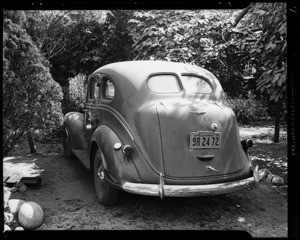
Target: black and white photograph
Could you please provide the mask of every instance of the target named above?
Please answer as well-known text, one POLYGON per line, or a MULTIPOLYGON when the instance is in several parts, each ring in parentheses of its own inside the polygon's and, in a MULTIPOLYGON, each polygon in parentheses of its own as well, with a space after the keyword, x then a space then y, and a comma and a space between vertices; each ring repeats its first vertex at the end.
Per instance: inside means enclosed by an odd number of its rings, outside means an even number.
POLYGON ((4 226, 3 235, 15 232, 82 230, 89 232, 96 230, 160 230, 207 231, 243 232, 249 236, 259 238, 288 237, 288 193, 299 190, 288 190, 291 159, 295 160, 295 139, 290 128, 295 127, 294 102, 294 90, 289 84, 288 64, 287 15, 296 13, 297 9, 291 8, 284 2, 251 2, 237 7, 164 9, 160 8, 88 9, 3 9, 3 32, 2 137, 4 226))

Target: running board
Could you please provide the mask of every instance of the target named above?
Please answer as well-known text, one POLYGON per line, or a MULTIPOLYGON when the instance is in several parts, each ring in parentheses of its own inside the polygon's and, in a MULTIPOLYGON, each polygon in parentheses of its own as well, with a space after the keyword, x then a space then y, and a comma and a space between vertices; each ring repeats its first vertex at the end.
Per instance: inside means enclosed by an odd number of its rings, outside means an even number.
POLYGON ((86 168, 89 170, 90 170, 90 163, 89 154, 88 150, 74 150, 72 151, 75 155, 80 161, 84 166, 86 168))

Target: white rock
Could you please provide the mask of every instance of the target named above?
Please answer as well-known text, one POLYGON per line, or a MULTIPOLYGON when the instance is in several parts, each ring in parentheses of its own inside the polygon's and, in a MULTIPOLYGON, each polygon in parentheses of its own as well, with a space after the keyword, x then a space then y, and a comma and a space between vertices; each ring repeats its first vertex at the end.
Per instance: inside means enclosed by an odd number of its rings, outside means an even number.
POLYGON ((17 215, 21 206, 25 203, 25 201, 20 199, 10 199, 8 202, 8 206, 10 211, 13 215, 17 215))
POLYGON ((14 217, 12 213, 8 212, 4 212, 4 221, 5 223, 9 223, 13 221, 14 219, 14 217))
POLYGON ((6 231, 10 231, 11 229, 8 225, 4 224, 4 233, 6 231))
POLYGON ((25 229, 23 227, 19 226, 14 229, 16 231, 23 231, 25 229))
POLYGON ((267 175, 265 171, 263 170, 259 172, 259 179, 264 179, 266 176, 267 175))
POLYGON ((33 202, 25 202, 21 207, 19 211, 18 218, 20 225, 26 230, 32 230, 38 228, 42 223, 44 218, 44 214, 42 209, 37 203, 33 202))

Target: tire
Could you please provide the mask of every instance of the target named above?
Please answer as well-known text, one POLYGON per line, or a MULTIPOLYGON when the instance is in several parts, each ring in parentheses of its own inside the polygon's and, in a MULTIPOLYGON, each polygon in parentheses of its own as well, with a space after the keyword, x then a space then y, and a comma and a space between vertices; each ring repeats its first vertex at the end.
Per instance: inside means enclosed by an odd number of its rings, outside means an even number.
POLYGON ((64 128, 63 133, 63 145, 64 153, 67 158, 73 158, 75 157, 71 150, 69 135, 68 136, 67 130, 68 129, 64 128))
POLYGON ((98 149, 95 154, 94 159, 93 172, 94 184, 97 197, 97 198, 101 205, 108 206, 115 204, 118 198, 118 194, 119 190, 115 189, 109 185, 109 184, 105 178, 104 173, 105 173, 104 168, 103 162, 104 156, 100 150, 98 149))

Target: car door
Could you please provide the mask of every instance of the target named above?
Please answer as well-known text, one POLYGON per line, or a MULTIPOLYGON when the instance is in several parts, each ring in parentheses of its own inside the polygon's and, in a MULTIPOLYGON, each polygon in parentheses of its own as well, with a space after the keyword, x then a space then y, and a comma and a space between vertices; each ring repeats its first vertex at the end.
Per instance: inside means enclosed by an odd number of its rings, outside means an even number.
POLYGON ((99 118, 97 121, 97 106, 100 104, 101 100, 100 96, 101 88, 101 75, 97 74, 95 75, 91 75, 90 78, 89 76, 87 93, 85 118, 86 134, 86 139, 88 143, 89 144, 90 144, 93 132, 94 132, 97 127, 99 123, 99 118))
POLYGON ((93 133, 97 127, 101 124, 103 118, 103 114, 101 108, 105 103, 109 105, 112 101, 114 97, 115 93, 115 89, 109 76, 101 73, 93 75, 89 77, 89 81, 87 99, 85 118, 86 132, 86 138, 89 144, 90 144, 93 133))

